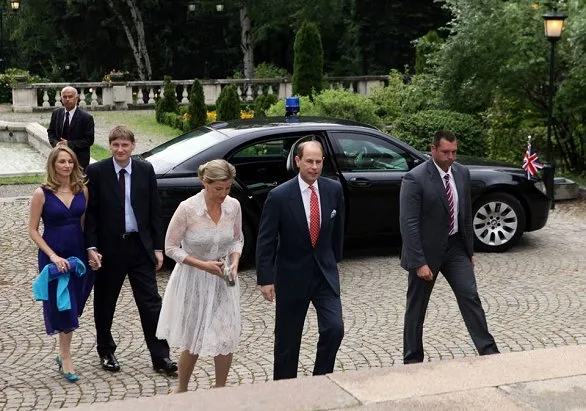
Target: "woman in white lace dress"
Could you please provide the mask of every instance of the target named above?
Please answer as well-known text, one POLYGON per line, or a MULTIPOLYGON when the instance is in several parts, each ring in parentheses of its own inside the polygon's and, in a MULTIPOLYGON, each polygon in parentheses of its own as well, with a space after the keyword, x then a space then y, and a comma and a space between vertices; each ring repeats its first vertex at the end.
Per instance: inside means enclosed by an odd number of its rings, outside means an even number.
POLYGON ((176 392, 185 392, 199 356, 214 356, 216 387, 225 386, 233 355, 239 343, 241 328, 240 305, 240 290, 237 274, 239 260, 243 245, 242 222, 240 203, 235 199, 228 196, 233 179, 236 173, 234 166, 224 160, 213 160, 199 167, 198 174, 206 189, 181 203, 172 218, 166 234, 165 253, 177 262, 169 280, 164 296, 156 336, 161 339, 166 339, 170 346, 182 349, 178 365, 179 384, 176 392), (224 278, 224 264, 229 264, 232 275, 237 279, 232 287, 224 278))

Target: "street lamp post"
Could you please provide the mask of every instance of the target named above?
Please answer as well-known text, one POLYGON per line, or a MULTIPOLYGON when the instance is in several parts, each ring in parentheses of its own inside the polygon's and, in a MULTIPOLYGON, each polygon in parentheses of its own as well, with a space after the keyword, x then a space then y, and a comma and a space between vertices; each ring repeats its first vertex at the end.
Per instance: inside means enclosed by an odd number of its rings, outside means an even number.
POLYGON ((555 10, 553 12, 549 12, 543 15, 545 32, 545 37, 549 40, 550 44, 549 74, 548 95, 548 113, 547 136, 547 159, 551 166, 545 171, 552 174, 545 179, 548 194, 552 200, 552 210, 554 207, 554 186, 555 164, 555 157, 553 153, 552 140, 553 97, 555 92, 554 83, 555 46, 555 44, 560 39, 562 30, 564 25, 564 21, 568 16, 555 10))
MULTIPOLYGON (((0 73, 4 73, 5 69, 4 59, 3 44, 3 10, 4 9, 0 8, 0 73)), ((20 0, 11 0, 10 3, 11 9, 13 12, 17 12, 20 8, 20 0)))

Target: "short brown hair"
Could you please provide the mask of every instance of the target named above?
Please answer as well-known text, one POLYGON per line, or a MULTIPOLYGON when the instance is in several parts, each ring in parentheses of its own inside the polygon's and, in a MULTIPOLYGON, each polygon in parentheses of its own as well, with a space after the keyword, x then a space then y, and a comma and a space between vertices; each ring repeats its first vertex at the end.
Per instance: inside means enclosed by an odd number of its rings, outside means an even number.
POLYGON ((457 140, 455 134, 449 131, 443 130, 441 130, 436 132, 432 138, 432 145, 436 147, 439 147, 441 138, 442 139, 444 139, 449 142, 453 142, 457 140))
POLYGON ((301 142, 297 147, 296 154, 300 159, 303 157, 303 152, 305 147, 310 144, 315 143, 319 148, 322 154, 322 158, 324 155, 324 150, 322 145, 320 141, 311 139, 313 140, 309 140, 301 142))
POLYGON ((130 143, 135 143, 135 139, 134 134, 126 125, 118 125, 111 130, 109 134, 109 144, 116 140, 126 140, 132 142, 130 143))

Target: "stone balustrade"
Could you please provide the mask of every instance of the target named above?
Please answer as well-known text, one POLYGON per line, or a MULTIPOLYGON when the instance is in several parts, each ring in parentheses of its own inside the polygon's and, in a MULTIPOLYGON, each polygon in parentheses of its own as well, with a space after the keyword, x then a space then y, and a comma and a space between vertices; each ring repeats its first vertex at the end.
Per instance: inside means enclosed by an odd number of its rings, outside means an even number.
MULTIPOLYGON (((164 81, 139 81, 119 82, 112 82, 38 83, 29 84, 23 83, 18 83, 12 87, 12 108, 14 112, 28 112, 50 110, 62 106, 60 98, 60 90, 67 85, 77 88, 80 98, 79 106, 89 110, 118 110, 152 108, 163 91, 164 81)), ((235 79, 201 80, 206 104, 211 105, 215 104, 223 87, 231 84, 236 86, 241 102, 253 102, 259 96, 265 94, 275 94, 280 100, 292 95, 292 85, 289 79, 235 79)), ((373 89, 388 84, 387 76, 355 76, 351 77, 330 77, 325 79, 330 88, 341 88, 365 95, 370 95, 373 89)), ((176 90, 178 104, 187 104, 189 100, 189 94, 193 80, 172 80, 176 90)))

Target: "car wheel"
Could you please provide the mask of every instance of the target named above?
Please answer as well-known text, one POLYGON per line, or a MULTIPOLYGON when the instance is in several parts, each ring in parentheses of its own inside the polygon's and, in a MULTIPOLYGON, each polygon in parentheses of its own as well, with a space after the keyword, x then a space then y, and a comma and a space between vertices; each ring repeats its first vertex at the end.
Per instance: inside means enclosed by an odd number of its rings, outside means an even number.
POLYGON ((475 202, 473 209, 473 230, 476 249, 483 251, 494 252, 502 252, 507 250, 517 243, 525 230, 525 213, 523 208, 519 201, 511 195, 506 193, 492 193, 484 196, 475 202))

